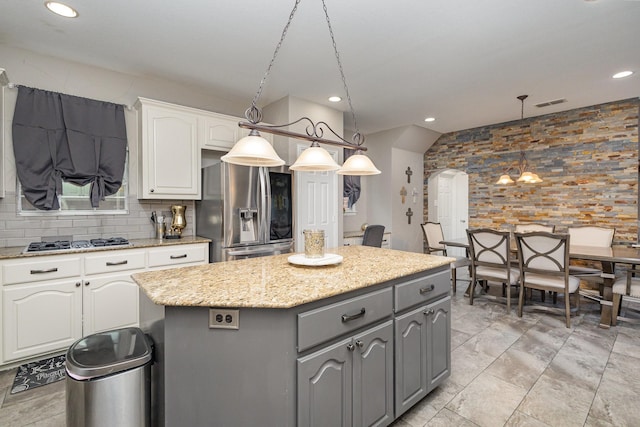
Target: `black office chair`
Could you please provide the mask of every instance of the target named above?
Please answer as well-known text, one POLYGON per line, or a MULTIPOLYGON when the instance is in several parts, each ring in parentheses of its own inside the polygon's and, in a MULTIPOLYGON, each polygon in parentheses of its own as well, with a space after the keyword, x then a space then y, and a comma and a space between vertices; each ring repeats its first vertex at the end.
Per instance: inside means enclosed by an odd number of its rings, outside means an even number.
POLYGON ((384 229, 385 231, 385 226, 381 225, 369 225, 364 232, 362 245, 365 246, 377 247, 381 247, 383 239, 384 229))

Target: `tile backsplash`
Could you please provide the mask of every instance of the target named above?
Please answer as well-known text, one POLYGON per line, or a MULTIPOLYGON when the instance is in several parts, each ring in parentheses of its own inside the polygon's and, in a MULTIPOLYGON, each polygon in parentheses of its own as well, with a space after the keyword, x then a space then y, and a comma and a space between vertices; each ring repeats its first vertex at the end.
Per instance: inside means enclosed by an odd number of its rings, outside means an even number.
POLYGON ((16 197, 15 192, 8 192, 0 201, 0 247, 26 246, 29 242, 38 241, 44 236, 71 236, 75 240, 81 240, 95 238, 122 237, 129 239, 145 239, 154 237, 154 227, 150 219, 152 211, 156 211, 158 215, 162 212, 167 218, 166 222, 170 223, 171 215, 170 206, 178 204, 187 206, 186 215, 187 225, 183 232, 184 236, 193 236, 195 228, 195 203, 191 201, 163 200, 139 200, 134 196, 129 196, 129 213, 114 215, 93 215, 21 216, 17 215, 16 197))

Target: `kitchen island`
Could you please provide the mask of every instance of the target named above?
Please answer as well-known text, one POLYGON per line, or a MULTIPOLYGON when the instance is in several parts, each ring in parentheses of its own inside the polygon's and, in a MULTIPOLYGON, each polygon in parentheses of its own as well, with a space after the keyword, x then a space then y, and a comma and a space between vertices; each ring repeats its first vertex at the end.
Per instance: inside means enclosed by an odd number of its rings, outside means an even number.
POLYGON ((387 425, 416 403, 450 375, 450 258, 360 246, 330 249, 344 258, 341 264, 318 267, 291 265, 286 254, 133 275, 141 289, 141 325, 155 340, 157 362, 154 369, 157 424, 171 426, 185 425, 284 426, 325 425, 387 425))

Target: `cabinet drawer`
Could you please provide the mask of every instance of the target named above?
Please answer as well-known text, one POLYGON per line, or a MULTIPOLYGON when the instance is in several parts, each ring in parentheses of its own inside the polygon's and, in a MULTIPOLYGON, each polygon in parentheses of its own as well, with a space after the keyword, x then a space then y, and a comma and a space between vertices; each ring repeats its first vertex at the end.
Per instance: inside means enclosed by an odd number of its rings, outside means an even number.
POLYGON ((442 272, 408 281, 395 286, 395 311, 399 312, 414 305, 429 301, 444 294, 448 294, 450 287, 450 272, 448 269, 442 272))
POLYGON ((151 249, 149 252, 149 267, 159 267, 177 265, 189 263, 205 263, 207 258, 206 253, 206 244, 201 245, 175 245, 170 247, 151 249))
POLYGON ((6 285, 21 283, 25 283, 72 277, 79 277, 81 273, 81 264, 80 257, 49 257, 36 259, 32 257, 14 262, 7 262, 2 265, 2 283, 6 285))
POLYGON ((302 351, 318 344, 322 343, 388 316, 392 313, 392 296, 391 287, 377 291, 302 313, 298 314, 298 351, 302 351))
POLYGON ((89 255, 85 257, 85 274, 95 274, 133 270, 145 268, 145 251, 143 250, 135 251, 113 252, 108 254, 104 253, 99 255, 89 255))

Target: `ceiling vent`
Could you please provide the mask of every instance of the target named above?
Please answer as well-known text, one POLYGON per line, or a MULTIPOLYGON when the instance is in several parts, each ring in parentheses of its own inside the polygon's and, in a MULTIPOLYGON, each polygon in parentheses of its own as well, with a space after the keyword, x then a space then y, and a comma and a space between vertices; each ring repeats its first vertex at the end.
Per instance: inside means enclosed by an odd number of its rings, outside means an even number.
POLYGON ((541 108, 550 106, 567 102, 567 100, 565 99, 555 99, 557 100, 553 100, 545 102, 544 102, 537 104, 535 104, 536 107, 541 108))

